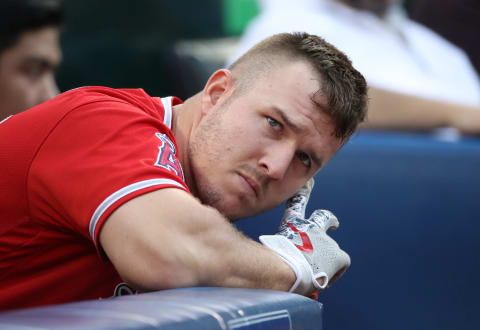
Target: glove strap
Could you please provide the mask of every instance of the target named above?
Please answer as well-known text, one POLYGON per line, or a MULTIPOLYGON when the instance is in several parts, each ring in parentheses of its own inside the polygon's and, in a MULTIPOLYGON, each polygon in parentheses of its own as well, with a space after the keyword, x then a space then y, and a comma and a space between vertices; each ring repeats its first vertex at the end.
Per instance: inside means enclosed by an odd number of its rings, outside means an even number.
MULTIPOLYGON (((312 293, 316 289, 324 288, 324 286, 321 287, 315 279, 310 265, 303 255, 290 240, 283 236, 279 235, 263 235, 259 237, 260 242, 269 248, 281 257, 293 270, 296 276, 296 281, 288 292, 293 292, 305 295, 312 293)), ((326 274, 316 274, 317 278, 324 275, 326 276, 326 274)))

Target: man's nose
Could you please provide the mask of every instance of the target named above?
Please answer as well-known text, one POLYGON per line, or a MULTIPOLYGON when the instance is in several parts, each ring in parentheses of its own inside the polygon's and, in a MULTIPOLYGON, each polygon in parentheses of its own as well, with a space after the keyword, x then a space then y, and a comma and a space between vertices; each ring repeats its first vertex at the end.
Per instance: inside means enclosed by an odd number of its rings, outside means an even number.
POLYGON ((270 178, 275 180, 279 180, 283 179, 295 155, 295 149, 293 145, 286 143, 281 145, 275 146, 270 146, 262 158, 260 159, 259 164, 265 171, 266 175, 270 178))

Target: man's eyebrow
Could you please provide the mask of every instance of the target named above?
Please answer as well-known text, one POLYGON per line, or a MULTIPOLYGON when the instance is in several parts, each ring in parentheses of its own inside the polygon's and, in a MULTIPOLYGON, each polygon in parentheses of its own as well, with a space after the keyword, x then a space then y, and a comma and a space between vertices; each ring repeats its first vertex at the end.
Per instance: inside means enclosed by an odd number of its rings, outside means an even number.
MULTIPOLYGON (((287 114, 281 109, 277 107, 273 107, 274 112, 279 116, 281 117, 282 121, 286 123, 287 126, 293 131, 298 134, 298 133, 302 132, 302 128, 301 128, 297 125, 291 121, 287 114)), ((313 153, 309 154, 312 160, 320 169, 323 164, 323 161, 313 153)))
POLYGON ((286 125, 296 133, 300 133, 302 130, 298 125, 294 124, 283 110, 277 107, 273 107, 274 112, 279 116, 281 117, 282 121, 286 123, 286 125))
POLYGON ((56 69, 59 65, 59 63, 50 60, 42 56, 35 56, 29 55, 31 56, 26 56, 23 60, 23 62, 27 64, 31 64, 40 65, 47 68, 51 68, 56 69))

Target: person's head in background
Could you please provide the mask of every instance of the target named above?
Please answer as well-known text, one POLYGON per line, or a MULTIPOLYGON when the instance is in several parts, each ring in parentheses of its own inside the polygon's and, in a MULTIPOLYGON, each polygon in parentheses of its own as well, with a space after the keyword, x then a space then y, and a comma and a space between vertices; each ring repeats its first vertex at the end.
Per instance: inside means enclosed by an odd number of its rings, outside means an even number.
POLYGON ((346 4, 350 6, 358 9, 367 10, 372 12, 378 16, 381 17, 385 15, 391 6, 393 4, 401 2, 403 0, 336 0, 346 4))
POLYGON ((62 0, 0 0, 0 120, 6 117, 28 109, 53 97, 59 93, 55 80, 54 73, 61 60, 61 50, 59 44, 60 25, 63 19, 62 8, 62 0))

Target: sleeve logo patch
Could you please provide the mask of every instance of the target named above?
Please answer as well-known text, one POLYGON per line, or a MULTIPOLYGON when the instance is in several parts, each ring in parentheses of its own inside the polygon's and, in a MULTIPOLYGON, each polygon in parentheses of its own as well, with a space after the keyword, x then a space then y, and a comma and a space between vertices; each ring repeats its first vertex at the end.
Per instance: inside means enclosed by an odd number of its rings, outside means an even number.
POLYGON ((181 177, 184 182, 184 177, 183 170, 179 161, 176 156, 176 152, 175 147, 173 143, 166 134, 159 133, 155 133, 155 136, 159 139, 161 143, 158 148, 159 150, 156 162, 153 164, 163 168, 169 171, 173 171, 177 176, 181 176, 181 177))

